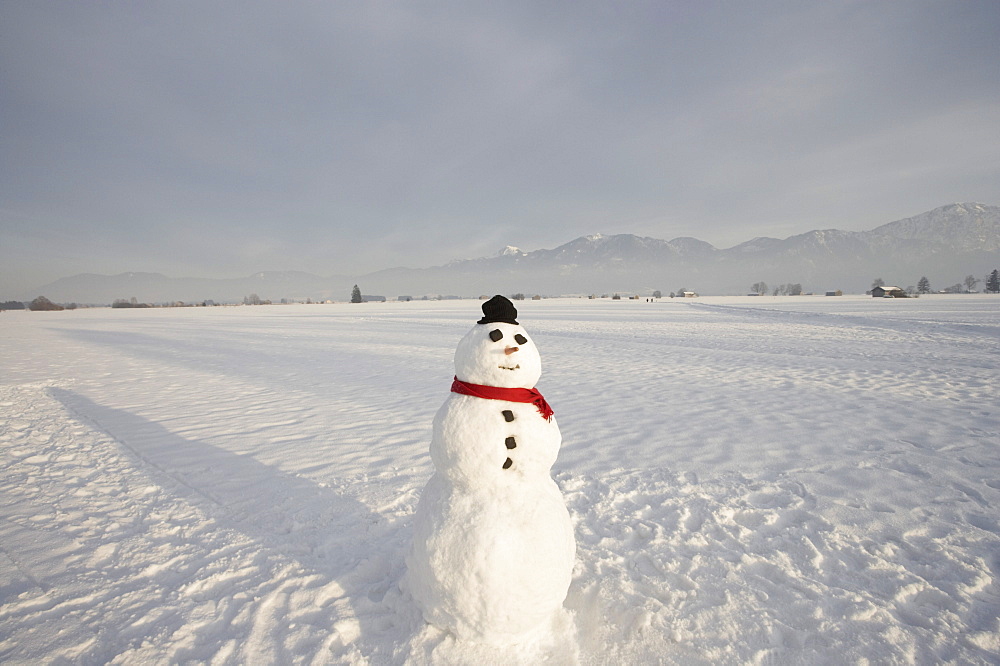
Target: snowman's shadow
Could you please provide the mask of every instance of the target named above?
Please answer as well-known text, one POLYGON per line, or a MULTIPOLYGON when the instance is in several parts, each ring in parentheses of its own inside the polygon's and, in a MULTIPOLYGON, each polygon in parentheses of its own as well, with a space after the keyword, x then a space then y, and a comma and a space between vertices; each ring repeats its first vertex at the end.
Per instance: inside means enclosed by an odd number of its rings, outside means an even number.
MULTIPOLYGON (((52 387, 50 394, 83 421, 108 434, 158 488, 195 506, 219 529, 234 529, 246 535, 264 550, 293 559, 304 570, 295 577, 310 581, 310 588, 340 588, 354 618, 343 618, 344 604, 331 602, 326 613, 318 613, 313 620, 322 625, 328 622, 331 634, 336 623, 353 624, 351 642, 359 641, 397 611, 399 596, 392 593, 404 569, 403 558, 410 528, 384 519, 362 503, 322 484, 272 468, 247 455, 240 455, 205 442, 183 438, 155 422, 123 410, 100 405, 75 392, 52 387)), ((266 592, 282 584, 262 574, 246 582, 266 592)), ((211 551, 215 543, 199 543, 206 566, 225 556, 211 551)), ((273 634, 280 637, 286 627, 274 627, 273 634)), ((178 589, 189 581, 181 579, 176 582, 178 589)), ((150 604, 160 604, 163 600, 150 600, 150 604)), ((324 649, 337 649, 338 643, 324 649)))

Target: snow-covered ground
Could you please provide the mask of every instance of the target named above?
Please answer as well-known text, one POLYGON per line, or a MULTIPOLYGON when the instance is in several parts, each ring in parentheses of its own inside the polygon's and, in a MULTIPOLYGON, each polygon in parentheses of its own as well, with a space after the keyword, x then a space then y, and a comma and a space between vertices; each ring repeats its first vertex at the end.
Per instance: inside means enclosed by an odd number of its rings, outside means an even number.
POLYGON ((432 469, 427 451, 432 419, 450 389, 455 344, 480 316, 479 301, 0 313, 0 663, 467 663, 708 663, 1000 663, 1000 353, 1000 297, 973 295, 895 299, 799 297, 632 301, 566 299, 518 302, 519 317, 541 350, 544 369, 539 387, 555 410, 565 442, 554 472, 576 526, 577 564, 566 605, 575 620, 538 643, 501 650, 462 643, 424 624, 399 587, 416 504, 432 469))

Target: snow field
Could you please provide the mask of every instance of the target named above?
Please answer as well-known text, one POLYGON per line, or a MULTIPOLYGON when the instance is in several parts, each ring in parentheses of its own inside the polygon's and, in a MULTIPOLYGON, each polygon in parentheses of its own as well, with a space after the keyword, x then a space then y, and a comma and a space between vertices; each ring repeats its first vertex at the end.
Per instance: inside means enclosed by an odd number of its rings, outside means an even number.
POLYGON ((431 470, 427 449, 433 415, 448 394, 455 344, 480 315, 477 301, 386 304, 0 314, 0 661, 7 663, 660 663, 1000 663, 1000 422, 996 410, 1000 302, 986 295, 905 301, 855 298, 745 298, 646 303, 570 299, 518 303, 519 319, 540 347, 544 369, 539 387, 556 411, 564 443, 554 471, 576 526, 577 564, 566 605, 575 624, 553 627, 546 640, 500 652, 455 640, 426 625, 398 587, 416 503, 431 470))
MULTIPOLYGON (((279 663, 335 643, 343 632, 358 633, 347 592, 351 576, 338 582, 316 572, 317 568, 349 566, 363 571, 379 553, 373 551, 362 559, 331 542, 330 534, 351 538, 353 547, 365 543, 376 519, 360 505, 327 489, 284 474, 271 474, 251 458, 209 449, 196 463, 186 460, 183 441, 122 419, 107 427, 120 431, 135 425, 136 442, 160 433, 157 451, 126 443, 67 418, 66 409, 48 396, 56 389, 28 385, 4 390, 4 401, 26 406, 42 421, 67 425, 36 428, 21 420, 4 429, 0 439, 15 446, 5 451, 3 496, 10 501, 4 514, 2 548, 13 578, 4 581, 4 604, 0 613, 8 638, 0 646, 6 660, 25 663, 60 658, 79 663, 152 663, 174 661, 213 661, 226 656, 279 663)), ((100 418, 116 416, 78 397, 73 409, 89 409, 100 418)))

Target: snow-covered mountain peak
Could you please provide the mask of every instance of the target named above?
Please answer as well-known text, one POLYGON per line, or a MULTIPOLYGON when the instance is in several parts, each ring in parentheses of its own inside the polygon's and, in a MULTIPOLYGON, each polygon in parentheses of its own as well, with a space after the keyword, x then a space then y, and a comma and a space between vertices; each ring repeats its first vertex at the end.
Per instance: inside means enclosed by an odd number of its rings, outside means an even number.
POLYGON ((502 249, 497 253, 497 256, 523 256, 527 254, 517 247, 508 245, 502 249))
POLYGON ((929 211, 932 213, 936 212, 964 214, 982 214, 988 211, 991 207, 975 202, 966 202, 962 203, 956 203, 938 208, 934 211, 929 211))
POLYGON ((862 232, 866 237, 878 239, 882 243, 898 240, 945 244, 961 250, 995 251, 1000 248, 1000 207, 971 202, 947 205, 922 214, 883 225, 869 232, 862 232))

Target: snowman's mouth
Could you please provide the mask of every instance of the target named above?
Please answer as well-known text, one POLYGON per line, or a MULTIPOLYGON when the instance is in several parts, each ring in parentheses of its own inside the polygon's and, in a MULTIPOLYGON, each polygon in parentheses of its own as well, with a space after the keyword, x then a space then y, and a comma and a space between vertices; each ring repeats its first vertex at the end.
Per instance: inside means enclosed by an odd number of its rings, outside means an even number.
POLYGON ((517 370, 520 368, 519 364, 518 364, 513 367, 505 366, 502 365, 497 367, 501 369, 513 371, 513 370, 517 370))

